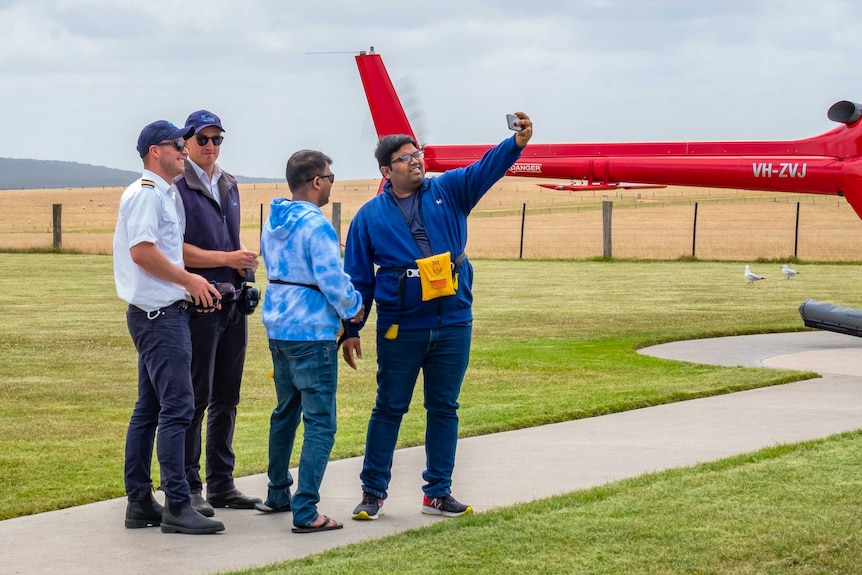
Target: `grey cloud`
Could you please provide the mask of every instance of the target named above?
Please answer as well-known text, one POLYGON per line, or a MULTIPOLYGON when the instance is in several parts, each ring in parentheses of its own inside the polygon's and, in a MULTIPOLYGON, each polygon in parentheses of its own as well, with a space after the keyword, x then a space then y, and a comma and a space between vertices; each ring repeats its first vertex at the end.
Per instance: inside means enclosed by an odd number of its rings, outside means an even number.
POLYGON ((423 117, 422 131, 435 143, 496 142, 508 135, 502 115, 520 108, 536 120, 536 141, 580 141, 800 137, 828 128, 824 109, 835 99, 862 97, 855 61, 862 39, 855 28, 862 6, 849 0, 707 0, 702 2, 597 0, 560 0, 409 3, 393 0, 360 3, 351 1, 197 0, 130 3, 102 0, 0 1, 4 40, 0 45, 1 131, 21 135, 0 143, 0 156, 71 160, 131 169, 139 167, 132 142, 143 124, 159 117, 181 122, 191 109, 211 108, 222 116, 230 134, 221 155, 226 169, 242 174, 281 177, 285 158, 299 147, 317 147, 334 156, 339 177, 375 176, 372 154, 374 134, 351 53, 374 45, 412 109, 423 117), (92 126, 111 126, 108 134, 92 126), (345 54, 312 54, 308 52, 349 52, 345 54))

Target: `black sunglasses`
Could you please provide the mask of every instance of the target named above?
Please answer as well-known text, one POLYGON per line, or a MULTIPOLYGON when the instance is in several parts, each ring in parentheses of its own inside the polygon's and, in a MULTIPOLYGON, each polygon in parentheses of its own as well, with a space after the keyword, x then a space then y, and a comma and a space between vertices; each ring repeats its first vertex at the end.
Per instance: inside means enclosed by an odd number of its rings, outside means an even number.
POLYGON ((214 146, 220 146, 223 141, 224 137, 220 135, 216 136, 208 137, 206 136, 196 135, 195 138, 197 142, 200 146, 205 146, 211 140, 214 146))
POLYGON ((334 182, 335 175, 333 174, 321 174, 305 181, 309 182, 313 181, 316 177, 320 177, 322 179, 328 179, 332 185, 334 182))
POLYGON ((160 146, 173 146, 178 151, 182 151, 185 147, 187 143, 183 140, 175 140, 177 141, 161 142, 157 143, 153 145, 160 146))

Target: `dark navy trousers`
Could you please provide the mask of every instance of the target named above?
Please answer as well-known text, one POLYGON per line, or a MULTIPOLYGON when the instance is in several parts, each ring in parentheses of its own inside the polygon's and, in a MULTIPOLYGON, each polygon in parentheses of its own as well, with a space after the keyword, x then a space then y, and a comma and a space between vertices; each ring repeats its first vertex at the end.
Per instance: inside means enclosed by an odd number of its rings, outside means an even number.
POLYGON ((202 489, 200 457, 202 453, 202 419, 207 412, 206 441, 206 480, 208 493, 220 493, 234 489, 233 473, 235 460, 232 444, 247 344, 247 316, 242 314, 235 302, 223 302, 222 309, 211 313, 201 313, 191 310, 189 319, 192 347, 191 374, 194 391, 194 414, 185 438, 186 476, 191 493, 200 493, 202 489))
POLYGON ((194 411, 194 398, 190 370, 192 352, 187 311, 180 305, 174 304, 155 312, 148 313, 130 305, 127 311, 127 325, 138 354, 138 395, 128 427, 125 450, 125 488, 129 500, 140 500, 148 497, 153 487, 151 468, 154 440, 157 428, 156 451, 160 469, 161 489, 165 492, 167 501, 177 505, 190 504, 189 486, 185 476, 185 436, 194 411))

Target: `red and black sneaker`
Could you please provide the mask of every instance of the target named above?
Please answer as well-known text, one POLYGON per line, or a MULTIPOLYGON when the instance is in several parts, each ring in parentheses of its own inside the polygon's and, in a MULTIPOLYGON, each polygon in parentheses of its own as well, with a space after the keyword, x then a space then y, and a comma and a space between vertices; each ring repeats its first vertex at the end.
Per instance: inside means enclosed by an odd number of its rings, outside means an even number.
POLYGON ((442 515, 446 517, 458 517, 474 513, 472 507, 461 503, 456 500, 450 494, 445 496, 436 498, 430 498, 427 496, 423 496, 423 500, 422 513, 433 515, 442 515))

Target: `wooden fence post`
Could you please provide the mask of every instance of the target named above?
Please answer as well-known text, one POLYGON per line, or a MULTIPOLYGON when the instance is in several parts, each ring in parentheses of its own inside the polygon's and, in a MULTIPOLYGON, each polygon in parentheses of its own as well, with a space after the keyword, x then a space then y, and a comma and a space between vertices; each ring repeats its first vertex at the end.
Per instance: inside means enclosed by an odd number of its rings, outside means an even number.
MULTIPOLYGON (((260 247, 260 243, 262 238, 262 234, 264 222, 263 218, 264 214, 264 205, 262 202, 260 205, 260 211, 259 234, 259 247, 260 247)), ((260 251, 262 254, 262 249, 263 248, 259 248, 259 253, 260 251)))
POLYGON ((608 200, 602 200, 603 242, 603 257, 610 260, 612 257, 612 235, 611 231, 612 227, 612 210, 613 202, 608 200))
POLYGON ((699 202, 695 202, 694 205, 693 231, 692 238, 692 258, 696 258, 696 243, 697 225, 698 203, 699 202))
POLYGON ((53 204, 53 249, 62 249, 62 224, 61 220, 62 208, 62 204, 53 204))
POLYGON ((523 259, 524 235, 525 225, 526 203, 523 203, 522 208, 521 228, 520 233, 520 240, 519 259, 523 259))
POLYGON ((794 238, 794 251, 793 249, 794 258, 798 258, 798 249, 799 231, 800 209, 800 203, 801 202, 797 201, 796 210, 796 216, 794 238))
POLYGON ((341 220, 341 202, 334 202, 332 205, 332 224, 336 232, 337 239, 339 246, 343 245, 342 243, 341 220))

